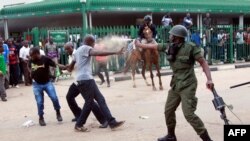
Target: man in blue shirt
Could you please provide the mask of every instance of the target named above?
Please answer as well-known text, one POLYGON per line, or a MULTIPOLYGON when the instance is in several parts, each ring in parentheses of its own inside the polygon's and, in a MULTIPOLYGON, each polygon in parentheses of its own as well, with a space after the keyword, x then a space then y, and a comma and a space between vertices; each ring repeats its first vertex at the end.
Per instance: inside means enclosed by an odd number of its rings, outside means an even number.
POLYGON ((8 60, 9 51, 8 46, 6 43, 5 45, 2 37, 0 37, 0 44, 4 45, 3 46, 4 51, 3 52, 4 58, 6 65, 9 63, 9 58, 8 60))
POLYGON ((198 30, 196 30, 191 36, 191 41, 195 43, 197 47, 200 47, 201 45, 201 40, 200 35, 198 30))
POLYGON ((6 68, 7 70, 5 78, 4 76, 5 80, 5 84, 4 82, 5 86, 5 89, 8 89, 9 87, 9 82, 8 71, 9 57, 8 59, 9 53, 9 49, 7 44, 4 44, 4 41, 2 37, 0 37, 0 45, 4 46, 3 47, 3 53, 4 59, 6 66, 6 68))

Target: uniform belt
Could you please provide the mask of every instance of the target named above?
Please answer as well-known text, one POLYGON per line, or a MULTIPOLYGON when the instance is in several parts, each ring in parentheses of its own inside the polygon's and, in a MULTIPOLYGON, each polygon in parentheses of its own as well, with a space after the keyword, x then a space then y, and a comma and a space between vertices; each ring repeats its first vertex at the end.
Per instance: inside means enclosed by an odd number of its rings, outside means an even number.
POLYGON ((189 68, 181 69, 173 71, 174 74, 178 73, 182 73, 188 71, 186 70, 195 69, 192 67, 189 68))

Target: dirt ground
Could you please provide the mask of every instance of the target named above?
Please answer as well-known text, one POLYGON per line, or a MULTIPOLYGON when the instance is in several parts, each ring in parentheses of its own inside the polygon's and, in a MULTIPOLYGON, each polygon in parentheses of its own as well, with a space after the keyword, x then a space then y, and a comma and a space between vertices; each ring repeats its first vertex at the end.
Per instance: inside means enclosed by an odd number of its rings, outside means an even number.
MULTIPOLYGON (((124 126, 115 131, 111 131, 109 128, 105 129, 98 129, 99 124, 91 113, 85 126, 92 130, 87 133, 74 132, 74 123, 70 122, 73 116, 68 106, 65 98, 69 85, 74 81, 73 79, 61 80, 55 85, 62 109, 63 123, 58 123, 56 119, 56 115, 51 102, 47 95, 45 98, 45 119, 47 126, 43 127, 39 126, 38 122, 37 109, 32 87, 26 87, 21 85, 20 89, 12 88, 7 90, 8 100, 6 103, 0 101, 0 141, 67 141, 71 140, 78 141, 148 141, 153 141, 167 133, 164 116, 164 106, 169 88, 169 84, 171 76, 162 76, 164 90, 160 91, 158 87, 158 78, 155 79, 157 91, 152 91, 152 88, 145 85, 143 79, 137 79, 138 88, 132 88, 132 80, 116 82, 111 82, 111 87, 107 89, 106 84, 101 86, 100 89, 103 94, 114 117, 118 120, 126 120, 124 126), (27 128, 21 125, 28 120, 34 121, 35 125, 27 128), (139 116, 145 116, 149 118, 143 119, 139 116)), ((231 89, 229 87, 236 84, 250 81, 249 68, 244 69, 228 70, 212 72, 212 76, 215 84, 215 87, 219 95, 222 96, 225 102, 234 106, 233 112, 241 119, 239 121, 227 108, 226 111, 231 124, 250 124, 250 115, 249 102, 250 96, 249 92, 250 88, 249 85, 231 89)), ((213 95, 205 86, 206 77, 199 69, 196 73, 198 80, 197 96, 199 99, 196 114, 199 115, 205 124, 211 137, 215 141, 223 141, 223 127, 224 123, 220 118, 220 112, 216 111, 212 103, 213 95)), ((176 133, 178 141, 202 141, 183 117, 181 106, 176 111, 177 121, 176 133)), ((77 101, 82 106, 84 102, 81 96, 77 96, 77 101)))

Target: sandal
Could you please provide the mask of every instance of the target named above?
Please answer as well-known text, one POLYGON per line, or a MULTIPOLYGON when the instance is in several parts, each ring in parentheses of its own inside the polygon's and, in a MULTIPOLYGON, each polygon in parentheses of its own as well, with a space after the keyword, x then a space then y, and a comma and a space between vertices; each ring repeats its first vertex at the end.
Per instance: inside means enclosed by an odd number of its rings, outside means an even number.
POLYGON ((84 127, 79 127, 75 126, 75 131, 80 132, 89 132, 90 130, 88 128, 84 127))

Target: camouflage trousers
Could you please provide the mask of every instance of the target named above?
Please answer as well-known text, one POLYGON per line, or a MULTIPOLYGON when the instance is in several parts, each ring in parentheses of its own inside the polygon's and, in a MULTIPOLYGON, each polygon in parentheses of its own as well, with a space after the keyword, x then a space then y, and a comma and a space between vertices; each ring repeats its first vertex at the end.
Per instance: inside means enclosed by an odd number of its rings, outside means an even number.
POLYGON ((181 103, 183 113, 186 119, 189 123, 194 129, 198 135, 200 135, 206 131, 206 129, 202 121, 194 112, 196 111, 197 103, 198 100, 196 96, 195 95, 197 87, 197 82, 194 82, 189 86, 177 91, 177 90, 170 89, 168 95, 165 107, 165 116, 166 124, 168 128, 174 130, 176 125, 176 116, 175 112, 177 108, 180 104, 181 103))

